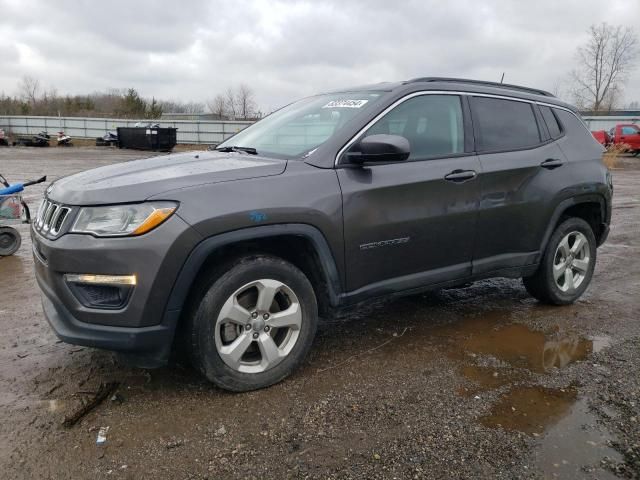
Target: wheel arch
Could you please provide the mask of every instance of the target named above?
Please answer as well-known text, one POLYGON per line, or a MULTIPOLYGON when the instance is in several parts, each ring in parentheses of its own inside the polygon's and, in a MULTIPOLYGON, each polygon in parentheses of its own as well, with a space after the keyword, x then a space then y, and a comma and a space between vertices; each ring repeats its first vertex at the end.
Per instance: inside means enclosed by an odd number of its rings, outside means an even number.
POLYGON ((596 193, 581 195, 569 198, 562 201, 557 205, 551 217, 544 235, 540 251, 543 253, 553 232, 559 224, 567 218, 574 217, 581 218, 591 225, 597 242, 598 247, 605 241, 608 230, 607 225, 610 213, 607 208, 607 201, 603 195, 596 193))
POLYGON ((180 271, 175 281, 165 309, 165 317, 172 316, 176 324, 192 290, 202 272, 209 268, 226 253, 228 262, 242 254, 262 253, 276 255, 294 264, 306 274, 314 287, 322 311, 338 305, 342 287, 336 263, 328 243, 323 234, 316 227, 306 224, 275 224, 248 228, 220 234, 204 239, 192 250, 180 271), (300 251, 295 248, 286 248, 303 244, 306 250, 300 251))

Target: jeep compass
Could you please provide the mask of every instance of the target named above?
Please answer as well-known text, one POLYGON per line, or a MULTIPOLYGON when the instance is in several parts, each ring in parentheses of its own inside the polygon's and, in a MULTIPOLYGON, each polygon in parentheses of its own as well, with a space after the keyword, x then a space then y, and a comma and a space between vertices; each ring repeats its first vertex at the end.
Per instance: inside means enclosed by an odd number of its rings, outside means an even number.
POLYGON ((459 285, 489 277, 522 278, 527 291, 542 303, 568 305, 584 294, 593 274, 598 247, 607 237, 611 214, 612 181, 601 159, 603 151, 572 107, 541 90, 479 81, 433 77, 347 89, 313 96, 290 104, 224 141, 213 151, 180 153, 107 166, 59 179, 48 188, 32 228, 36 276, 43 293, 43 312, 57 335, 65 342, 117 351, 144 367, 163 365, 176 345, 186 346, 195 367, 219 387, 235 391, 253 390, 279 382, 300 365, 311 347, 319 319, 366 300, 459 285))

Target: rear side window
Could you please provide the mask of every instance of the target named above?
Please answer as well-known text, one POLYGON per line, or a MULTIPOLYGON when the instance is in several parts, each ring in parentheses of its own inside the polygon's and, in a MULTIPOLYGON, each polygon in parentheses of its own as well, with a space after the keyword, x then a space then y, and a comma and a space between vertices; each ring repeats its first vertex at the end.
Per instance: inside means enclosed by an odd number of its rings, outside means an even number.
POLYGON ((534 112, 530 103, 516 101, 481 97, 472 97, 473 118, 474 124, 478 126, 479 137, 477 141, 479 151, 501 151, 532 147, 540 143, 540 136, 534 112))
POLYGON ((555 115, 550 107, 544 106, 539 107, 550 134, 552 139, 558 139, 562 134, 562 130, 555 115))
POLYGON ((397 106, 379 120, 366 131, 364 137, 376 134, 389 134, 402 136, 408 139, 410 144, 410 155, 409 160, 417 160, 464 153, 464 139, 463 116, 460 97, 451 95, 421 95, 409 99, 397 106))

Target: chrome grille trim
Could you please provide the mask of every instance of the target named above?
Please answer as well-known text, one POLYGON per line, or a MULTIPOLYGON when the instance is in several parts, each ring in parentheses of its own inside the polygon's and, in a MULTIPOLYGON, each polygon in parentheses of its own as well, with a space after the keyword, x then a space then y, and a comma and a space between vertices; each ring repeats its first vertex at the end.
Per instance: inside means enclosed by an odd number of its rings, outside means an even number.
POLYGON ((47 210, 44 221, 43 232, 46 232, 50 230, 51 224, 52 219, 58 209, 58 205, 51 202, 48 209, 47 210))
POLYGON ((55 236, 59 233, 71 209, 67 207, 60 207, 57 212, 55 218, 51 221, 50 233, 55 236))
POLYGON ((41 204, 33 224, 35 230, 40 233, 46 236, 53 237, 57 236, 60 232, 71 212, 71 208, 56 203, 45 198, 41 204))

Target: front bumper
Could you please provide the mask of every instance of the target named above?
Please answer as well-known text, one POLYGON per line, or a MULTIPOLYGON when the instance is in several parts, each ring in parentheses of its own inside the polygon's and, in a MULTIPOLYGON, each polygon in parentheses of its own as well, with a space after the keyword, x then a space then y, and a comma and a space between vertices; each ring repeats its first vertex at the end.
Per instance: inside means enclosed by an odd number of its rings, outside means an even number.
POLYGON ((113 238, 96 238, 88 235, 66 234, 54 240, 47 239, 32 230, 33 252, 36 278, 43 295, 43 308, 46 318, 59 338, 68 343, 106 349, 130 354, 145 360, 134 362, 142 366, 156 366, 166 362, 170 353, 179 311, 171 312, 166 311, 167 302, 177 276, 189 253, 200 239, 199 235, 178 216, 174 215, 157 229, 139 237, 113 238), (86 274, 119 275, 136 274, 137 282, 126 304, 121 309, 91 308, 83 305, 65 280, 65 274, 71 273, 86 274))
POLYGON ((167 315, 165 323, 148 327, 138 327, 130 328, 88 324, 77 320, 64 307, 61 303, 54 303, 45 293, 42 298, 43 311, 48 322, 58 338, 67 343, 104 349, 132 355, 135 364, 140 367, 152 368, 165 365, 170 355, 174 332, 174 327, 177 320, 177 315, 167 315))

